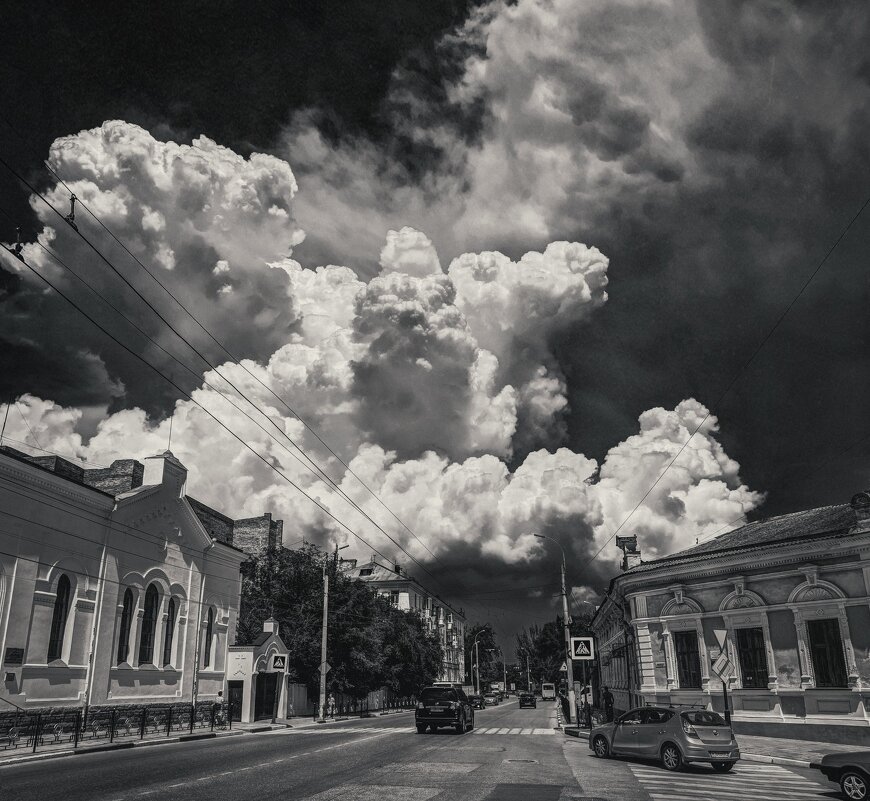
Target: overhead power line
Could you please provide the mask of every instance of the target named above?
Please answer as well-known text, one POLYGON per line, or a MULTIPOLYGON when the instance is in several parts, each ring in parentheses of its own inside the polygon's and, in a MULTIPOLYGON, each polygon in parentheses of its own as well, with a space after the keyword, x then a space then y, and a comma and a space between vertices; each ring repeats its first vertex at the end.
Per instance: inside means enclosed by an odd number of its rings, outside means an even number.
MULTIPOLYGON (((367 519, 398 548, 425 572, 432 577, 435 581, 440 583, 438 578, 389 534, 375 521, 351 498, 344 491, 319 465, 310 458, 300 446, 287 435, 285 431, 281 428, 267 415, 231 381, 225 376, 221 372, 217 366, 215 365, 179 332, 139 291, 126 277, 122 275, 118 269, 103 255, 95 245, 89 241, 70 218, 73 213, 71 210, 70 215, 64 215, 45 197, 29 182, 22 176, 4 159, 0 156, 0 163, 24 185, 34 194, 38 197, 57 215, 70 224, 75 233, 87 244, 90 249, 94 251, 105 264, 139 297, 175 335, 180 339, 212 370, 231 386, 239 396, 245 399, 267 419, 272 426, 296 448, 297 448, 304 458, 313 465, 314 468, 318 471, 319 475, 316 474, 319 480, 324 479, 350 504, 361 514, 367 519)), ((281 399, 268 387, 260 381, 258 377, 253 374, 242 364, 236 360, 239 365, 277 398, 310 430, 320 439, 319 435, 298 416, 294 410, 290 407, 281 399)), ((440 561, 417 535, 402 523, 402 524, 411 534, 437 561, 440 561)), ((148 273, 156 281, 171 295, 172 293, 164 286, 137 258, 137 261, 148 273)), ((19 250, 11 254, 23 261, 19 250)), ((147 336, 142 329, 137 326, 128 319, 128 322, 135 327, 142 333, 147 336)), ((69 189, 57 175, 52 171, 55 176, 69 192, 69 189)), ((184 308, 180 301, 173 295, 173 299, 184 308)), ((110 304, 109 304, 117 313, 124 314, 110 304)), ((333 451, 326 446, 338 459, 344 463, 333 451)), ((163 352, 167 353, 167 351, 159 345, 157 345, 163 352)), ((96 219, 97 219, 89 209, 85 209, 96 219)), ((185 310, 192 318, 193 316, 185 307, 185 310)), ((179 361, 173 355, 169 354, 175 361, 179 361)), ((58 257, 52 254, 62 265, 58 257)), ((91 288, 98 296, 102 298, 96 291, 91 288)), ((378 498, 379 503, 384 505, 382 501, 378 498)), ((198 320, 196 323, 202 327, 198 320)), ((366 487, 370 493, 373 491, 366 487)), ((40 247, 46 248, 40 243, 40 247)), ((349 467, 347 469, 353 474, 349 467)), ((149 337, 153 343, 155 341, 149 337)), ((225 351, 233 358, 229 352, 225 351)), ((186 369, 190 369, 183 365, 186 369)), ((101 225, 103 224, 98 220, 101 225)), ((80 278, 78 280, 84 280, 80 278)))
MULTIPOLYGON (((758 355, 781 325, 791 310, 803 294, 870 203, 869 195, 848 222, 795 294, 788 303, 748 358, 738 370, 713 405, 718 408, 730 393, 740 378, 754 361, 758 355)), ((710 409, 702 420, 694 429, 678 451, 615 530, 592 556, 583 563, 583 567, 590 565, 618 534, 673 465, 712 414, 710 409)))

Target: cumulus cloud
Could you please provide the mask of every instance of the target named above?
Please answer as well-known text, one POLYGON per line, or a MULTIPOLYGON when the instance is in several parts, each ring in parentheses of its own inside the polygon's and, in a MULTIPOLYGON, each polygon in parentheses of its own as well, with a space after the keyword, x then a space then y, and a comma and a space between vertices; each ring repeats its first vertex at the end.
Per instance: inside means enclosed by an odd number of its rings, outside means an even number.
MULTIPOLYGON (((274 467, 379 549, 400 556, 382 533, 310 471, 300 447, 417 560, 461 560, 459 574, 492 563, 517 572, 553 557, 534 534, 545 534, 562 542, 577 565, 591 558, 708 411, 698 401, 685 400, 673 410, 653 409, 640 416, 638 433, 611 449, 601 463, 564 445, 567 386, 554 346, 568 328, 590 320, 607 301, 608 259, 595 246, 558 240, 514 258, 497 251, 467 252, 452 259, 445 273, 432 240, 409 225, 386 232, 377 275, 333 263, 307 269, 289 253, 303 237, 294 219, 296 181, 288 165, 268 156, 244 159, 204 139, 188 147, 158 142, 136 126, 113 123, 57 142, 52 160, 82 196, 172 283, 211 300, 203 320, 236 344, 250 343, 258 357, 206 371, 191 400, 174 402, 171 448, 190 469, 189 491, 230 514, 241 516, 271 511, 308 540, 353 542, 357 555, 368 555, 339 524, 280 478, 274 467), (399 525, 344 466, 343 460, 399 518, 399 525), (215 424, 203 408, 226 423, 256 454, 215 424), (302 419, 332 444, 340 459, 326 449, 302 419)), ((680 460, 640 507, 632 524, 648 556, 665 554, 734 521, 762 501, 739 480, 738 467, 716 439, 716 420, 710 416, 680 460)), ((151 454, 167 447, 169 421, 132 404, 101 419, 87 436, 82 430, 83 412, 28 395, 22 402, 43 447, 96 463, 151 454)), ((54 231, 46 218, 42 238, 75 257, 80 247, 67 230, 54 231)), ((585 572, 589 587, 615 566, 613 548, 585 572)), ((41 258, 31 243, 27 257, 41 258)))

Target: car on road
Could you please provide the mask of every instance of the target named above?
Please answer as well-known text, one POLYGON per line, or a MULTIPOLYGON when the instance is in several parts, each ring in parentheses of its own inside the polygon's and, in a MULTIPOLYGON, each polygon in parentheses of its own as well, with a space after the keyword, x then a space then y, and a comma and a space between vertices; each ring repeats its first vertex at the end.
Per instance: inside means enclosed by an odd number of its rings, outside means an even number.
POLYGON ((536 708, 537 704, 537 701, 535 697, 532 693, 525 692, 519 694, 519 708, 527 707, 536 708))
POLYGON ((473 709, 484 709, 486 706, 486 702, 484 696, 479 694, 468 695, 469 701, 471 702, 473 709))
POLYGON ((494 706, 499 705, 500 701, 497 693, 493 692, 486 692, 484 696, 485 703, 489 706, 494 706))
POLYGON ((740 757, 739 748, 731 729, 717 712, 702 709, 682 710, 666 707, 643 707, 630 710, 612 722, 593 728, 590 733, 589 746, 597 757, 622 756, 641 758, 659 759, 667 770, 678 771, 687 763, 708 763, 717 772, 724 773, 731 770, 740 757))
POLYGON ((429 686, 420 691, 415 712, 415 721, 417 732, 421 734, 428 729, 434 732, 441 727, 453 727, 459 734, 474 729, 474 708, 461 688, 438 686, 429 686))
POLYGON ((844 796, 851 801, 864 801, 870 797, 870 751, 858 751, 824 755, 819 763, 811 763, 810 767, 818 770, 831 781, 839 784, 844 796))

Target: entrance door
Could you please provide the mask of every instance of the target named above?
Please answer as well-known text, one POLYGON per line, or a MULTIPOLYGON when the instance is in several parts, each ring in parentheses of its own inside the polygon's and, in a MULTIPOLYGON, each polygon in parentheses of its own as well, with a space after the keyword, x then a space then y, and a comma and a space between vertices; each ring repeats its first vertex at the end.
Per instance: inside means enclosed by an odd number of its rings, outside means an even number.
POLYGON ((242 709, 243 697, 243 681, 228 681, 228 702, 230 710, 230 720, 240 722, 242 709))
POLYGON ((279 673, 257 673, 256 678, 255 704, 254 719, 259 720, 272 717, 278 685, 279 673))

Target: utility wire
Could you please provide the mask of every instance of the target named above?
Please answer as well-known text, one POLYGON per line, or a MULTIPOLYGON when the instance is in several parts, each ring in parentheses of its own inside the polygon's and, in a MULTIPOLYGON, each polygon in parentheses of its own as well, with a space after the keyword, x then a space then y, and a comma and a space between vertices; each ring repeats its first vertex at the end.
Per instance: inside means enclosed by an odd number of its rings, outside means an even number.
MULTIPOLYGON (((236 409, 242 413, 245 417, 256 425, 274 441, 283 447, 285 451, 303 464, 303 466, 310 470, 307 466, 302 463, 297 456, 289 451, 286 447, 277 442, 272 434, 266 431, 260 423, 255 420, 242 409, 234 403, 218 389, 210 384, 189 367, 168 351, 151 337, 140 327, 109 301, 100 293, 92 287, 70 268, 55 254, 47 247, 39 243, 40 247, 62 266, 72 274, 80 281, 94 294, 110 307, 114 311, 123 317, 127 322, 144 336, 160 350, 196 377, 198 381, 202 381, 222 397, 236 409)), ((345 500, 367 519, 386 537, 404 553, 425 572, 433 578, 437 583, 441 583, 437 577, 404 548, 375 521, 352 499, 321 469, 313 461, 320 473, 332 487, 336 489, 341 497, 345 500)), ((311 460, 288 435, 261 410, 215 367, 191 345, 187 343, 203 360, 243 398, 262 414, 276 429, 279 433, 290 441, 309 462, 311 460)), ((149 363, 145 362, 188 398, 205 410, 203 406, 194 400, 190 394, 185 392, 174 382, 149 363)), ((3 247, 47 283, 46 279, 34 270, 30 265, 26 263, 21 255, 4 246, 3 247)), ((360 536, 331 513, 327 513, 343 527, 358 537, 360 536)), ((93 323, 99 327, 105 333, 111 337, 106 330, 99 325, 94 319, 87 315, 84 315, 93 323)), ((116 342, 142 361, 146 361, 131 351, 131 350, 115 339, 116 342)), ((50 283, 49 283, 51 287, 69 302, 73 302, 50 283)), ((382 552, 370 547, 384 559, 388 558, 382 552)), ((173 328, 174 333, 185 342, 188 342, 173 328)), ((55 207, 43 198, 44 201, 57 213, 55 207)), ((12 218, 5 210, 0 209, 8 217, 12 218)), ((323 511, 326 508, 314 501, 323 511)), ((316 472, 315 477, 319 480, 323 480, 316 472)), ((161 319, 165 319, 155 309, 155 311, 161 319)), ((306 496, 313 501, 315 499, 303 492, 306 496)), ((75 228, 76 232, 84 239, 83 235, 75 228)), ((85 313, 82 309, 74 305, 80 312, 85 313)), ((31 185, 27 184, 31 191, 35 191, 31 185)), ((212 418, 219 422, 215 416, 209 413, 212 418)), ((111 264, 104 257, 100 254, 105 262, 111 264)), ((119 275, 118 271, 112 267, 113 271, 119 275)), ((229 431, 229 428, 221 423, 221 425, 229 431)), ((294 484, 296 488, 302 491, 298 486, 294 484)), ((146 304, 153 308, 146 300, 146 304)), ((130 286, 129 282, 124 279, 126 283, 130 286)), ((0 163, 4 163, 1 157, 0 163)), ((137 292, 141 298, 142 296, 137 292)))
MULTIPOLYGON (((330 484, 337 490, 340 495, 367 519, 397 547, 425 572, 432 577, 435 581, 440 583, 440 580, 418 560, 390 535, 345 493, 335 481, 301 449, 284 431, 261 410, 231 381, 221 373, 219 369, 191 343, 168 321, 166 317, 157 310, 126 277, 122 275, 118 269, 109 261, 89 239, 82 234, 77 225, 72 222, 69 217, 64 215, 45 197, 29 182, 22 176, 7 162, 0 156, 0 163, 12 174, 28 188, 32 193, 36 195, 56 214, 67 222, 75 232, 99 257, 131 290, 144 302, 170 330, 180 339, 206 364, 234 389, 239 395, 241 397, 248 401, 251 405, 267 418, 272 425, 297 448, 300 452, 319 472, 326 480, 330 484)), ((23 261, 20 254, 10 251, 11 254, 23 261)), ((426 547, 418 537, 411 532, 414 537, 426 547)), ((165 349, 158 345, 158 347, 166 353, 165 349)), ((138 328, 135 324, 128 320, 131 324, 138 328)), ((142 265, 150 275, 152 274, 142 265)), ((181 303, 176 298, 172 297, 179 303, 181 303)), ((244 365, 240 365, 247 370, 244 365)), ((64 184, 68 191, 68 187, 64 184)), ((155 278, 159 284, 159 280, 155 278)), ((299 418, 301 422, 305 422, 299 418)), ((179 389, 177 385, 173 384, 179 389)), ((73 194, 72 197, 76 197, 73 194)), ((387 558, 385 555, 383 558, 387 558)))
MULTIPOLYGON (((347 471, 436 561, 440 561, 423 540, 419 538, 351 468, 339 455, 305 419, 269 386, 265 383, 253 372, 219 340, 201 322, 179 299, 160 278, 139 259, 127 246, 81 199, 77 198, 79 204, 95 221, 158 285, 207 336, 237 365, 270 394, 303 424, 327 450, 347 471)), ((47 160, 43 160, 43 164, 46 168, 71 196, 76 197, 69 187, 47 160)), ((7 124, 15 130, 8 120, 7 124)))
MULTIPOLYGON (((798 300, 827 262, 829 258, 870 203, 869 195, 858 210, 851 218, 814 269, 805 280, 795 296, 791 300, 780 314, 773 325, 736 373, 714 404, 714 408, 718 408, 773 335, 778 329, 798 300)), ((687 439, 633 508, 591 558, 584 561, 581 566, 585 567, 592 563, 618 534, 676 461, 712 414, 710 409, 687 439)))

